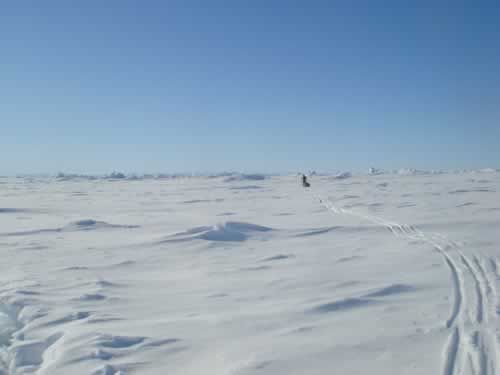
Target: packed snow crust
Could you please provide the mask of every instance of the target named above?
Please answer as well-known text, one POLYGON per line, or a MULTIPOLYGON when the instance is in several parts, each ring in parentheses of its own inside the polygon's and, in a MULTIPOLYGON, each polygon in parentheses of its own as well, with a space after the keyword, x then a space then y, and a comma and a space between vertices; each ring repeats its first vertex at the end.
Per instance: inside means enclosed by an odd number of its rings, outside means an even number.
POLYGON ((499 371, 499 346, 500 174, 495 170, 428 173, 408 169, 392 173, 374 170, 366 174, 311 175, 311 188, 303 189, 297 176, 277 176, 224 174, 192 178, 132 177, 117 173, 103 178, 75 176, 1 178, 0 191, 0 375, 119 374, 279 374, 493 374, 499 371))

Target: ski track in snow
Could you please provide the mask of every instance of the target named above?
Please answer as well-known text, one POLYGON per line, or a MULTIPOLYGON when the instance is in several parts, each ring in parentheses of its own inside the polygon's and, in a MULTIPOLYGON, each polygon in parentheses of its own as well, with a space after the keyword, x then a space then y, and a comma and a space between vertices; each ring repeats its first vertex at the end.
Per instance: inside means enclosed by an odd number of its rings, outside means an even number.
POLYGON ((425 233, 411 225, 394 223, 379 217, 356 212, 345 208, 337 207, 328 199, 317 197, 327 210, 337 214, 344 214, 360 218, 385 227, 394 235, 400 237, 405 237, 412 240, 421 240, 429 244, 441 254, 451 273, 453 295, 451 312, 449 317, 444 324, 451 332, 443 350, 443 375, 496 375, 497 357, 497 341, 495 336, 488 327, 488 321, 496 319, 497 303, 496 289, 491 279, 499 279, 497 259, 489 259, 493 274, 489 276, 483 264, 483 260, 478 254, 474 254, 472 262, 461 250, 464 245, 448 239, 440 233, 425 233))

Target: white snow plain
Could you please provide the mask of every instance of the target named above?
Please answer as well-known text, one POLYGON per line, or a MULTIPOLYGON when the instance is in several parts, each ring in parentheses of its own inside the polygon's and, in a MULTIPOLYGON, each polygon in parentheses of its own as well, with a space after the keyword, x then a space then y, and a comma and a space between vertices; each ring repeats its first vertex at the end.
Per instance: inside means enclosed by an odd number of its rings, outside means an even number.
POLYGON ((231 177, 156 179, 0 178, 0 375, 115 374, 203 374, 208 375, 289 374, 497 374, 499 359, 500 202, 500 173, 492 170, 474 173, 408 174, 353 176, 337 179, 326 176, 311 177, 311 189, 303 189, 297 176, 235 178, 231 177))

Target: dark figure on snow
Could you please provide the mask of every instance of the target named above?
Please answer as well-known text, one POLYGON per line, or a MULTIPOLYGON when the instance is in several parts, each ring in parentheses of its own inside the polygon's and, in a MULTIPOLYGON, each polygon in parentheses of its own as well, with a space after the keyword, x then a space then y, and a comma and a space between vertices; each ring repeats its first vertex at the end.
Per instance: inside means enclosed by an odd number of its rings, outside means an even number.
POLYGON ((310 185, 308 181, 307 182, 307 178, 303 173, 302 178, 302 183, 303 187, 310 187, 310 185))

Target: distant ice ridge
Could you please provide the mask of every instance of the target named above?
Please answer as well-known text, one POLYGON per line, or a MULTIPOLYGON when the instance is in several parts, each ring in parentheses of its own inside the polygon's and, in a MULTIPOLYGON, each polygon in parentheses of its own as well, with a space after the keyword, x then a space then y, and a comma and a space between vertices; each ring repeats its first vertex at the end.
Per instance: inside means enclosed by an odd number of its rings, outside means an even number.
POLYGON ((402 168, 394 170, 384 171, 384 170, 371 167, 368 171, 368 175, 376 175, 389 174, 405 176, 433 175, 448 174, 457 174, 480 173, 496 173, 500 171, 500 170, 492 168, 475 169, 449 170, 441 170, 437 169, 427 170, 412 168, 402 168))
POLYGON ((168 179, 183 178, 194 177, 194 175, 188 174, 144 174, 140 175, 136 174, 127 174, 120 172, 112 172, 111 174, 103 175, 91 175, 81 174, 63 173, 61 172, 56 175, 56 177, 59 181, 82 180, 136 180, 159 179, 168 179))
POLYGON ((259 181, 267 179, 270 175, 260 174, 256 173, 250 174, 231 172, 224 172, 212 174, 177 173, 171 174, 162 173, 154 174, 126 174, 122 172, 117 172, 115 171, 109 174, 98 175, 67 173, 60 172, 55 176, 57 180, 61 181, 78 180, 141 180, 164 179, 193 178, 225 178, 225 182, 240 181, 259 181))
POLYGON ((476 172, 483 173, 495 173, 500 171, 500 170, 491 168, 483 168, 485 169, 481 169, 476 172))
POLYGON ((59 181, 63 181, 79 179, 95 180, 99 178, 100 177, 88 175, 72 174, 65 173, 59 172, 56 176, 56 177, 59 181))
POLYGON ((380 170, 372 167, 370 167, 368 171, 368 174, 371 175, 378 175, 383 174, 383 171, 380 170))
POLYGON ((422 170, 411 168, 403 168, 396 171, 396 174, 401 175, 431 175, 442 174, 446 172, 439 170, 422 170))
POLYGON ((228 177, 224 180, 225 182, 242 181, 261 181, 266 179, 267 178, 265 175, 259 174, 236 174, 229 177, 228 177))
POLYGON ((500 170, 492 168, 474 169, 450 170, 422 170, 411 168, 404 168, 391 172, 399 175, 429 175, 452 174, 458 174, 481 173, 496 173, 500 171, 500 170))
MULTIPOLYGON (((150 174, 128 174, 115 171, 109 174, 98 175, 67 173, 60 172, 54 177, 59 181, 84 180, 128 181, 147 180, 181 179, 196 178, 207 178, 212 179, 221 178, 225 182, 263 181, 273 176, 278 176, 279 174, 245 173, 233 172, 209 173, 205 174, 201 173, 197 174, 191 173, 174 173, 170 174, 166 173, 150 174)), ((360 175, 367 175, 374 176, 387 174, 391 175, 410 176, 450 174, 487 173, 499 173, 500 169, 490 168, 472 169, 438 170, 430 170, 411 168, 405 168, 386 170, 371 167, 364 173, 359 172, 355 173, 349 171, 333 173, 319 173, 315 171, 309 173, 308 176, 322 176, 329 177, 340 180, 360 175)), ((16 176, 19 178, 33 178, 33 176, 16 176)), ((296 173, 291 175, 297 175, 296 173)))
POLYGON ((350 172, 343 172, 338 174, 334 176, 333 177, 333 178, 339 180, 346 179, 352 177, 352 173, 350 172))
MULTIPOLYGON (((355 173, 349 171, 333 173, 315 173, 314 176, 322 176, 337 180, 346 179, 352 177, 366 175, 372 176, 385 175, 414 176, 436 175, 447 174, 457 174, 480 173, 497 173, 500 171, 493 168, 489 168, 470 170, 462 169, 464 170, 442 170, 436 169, 428 170, 412 168, 403 168, 390 170, 386 170, 370 167, 365 174, 360 172, 355 173)), ((302 174, 296 174, 299 176, 302 174)), ((309 176, 313 176, 310 173, 309 176)))

